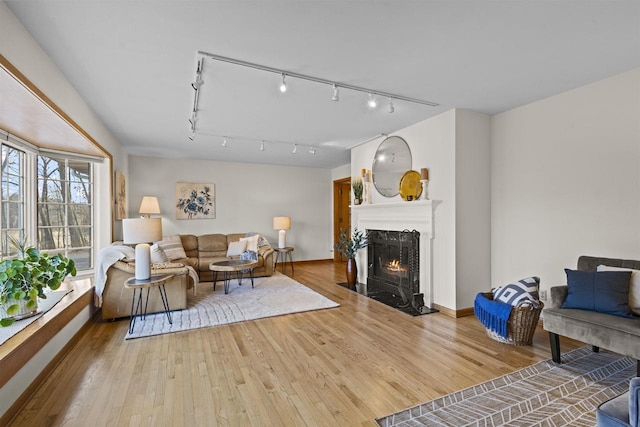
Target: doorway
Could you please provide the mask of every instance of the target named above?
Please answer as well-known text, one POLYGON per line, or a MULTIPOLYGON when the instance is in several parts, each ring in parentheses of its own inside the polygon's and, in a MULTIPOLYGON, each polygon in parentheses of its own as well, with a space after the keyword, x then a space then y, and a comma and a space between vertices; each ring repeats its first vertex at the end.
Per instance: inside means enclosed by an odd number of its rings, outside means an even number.
MULTIPOLYGON (((340 180, 335 180, 333 185, 334 203, 334 212, 333 216, 334 230, 334 244, 338 242, 339 236, 345 228, 349 234, 351 231, 351 218, 350 205, 351 183, 350 177, 339 179, 340 180)), ((334 249, 334 262, 346 262, 346 258, 336 251, 334 249)))

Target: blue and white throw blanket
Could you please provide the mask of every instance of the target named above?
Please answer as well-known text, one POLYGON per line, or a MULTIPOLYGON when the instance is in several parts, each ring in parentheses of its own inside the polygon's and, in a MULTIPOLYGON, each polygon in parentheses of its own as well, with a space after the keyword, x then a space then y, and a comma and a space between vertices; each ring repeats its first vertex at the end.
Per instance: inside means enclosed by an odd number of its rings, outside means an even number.
POLYGON ((506 339, 508 338, 508 320, 513 307, 511 305, 498 301, 488 299, 482 294, 480 293, 476 295, 474 306, 474 312, 476 316, 485 327, 506 339))
MULTIPOLYGON (((240 259, 245 260, 252 260, 257 261, 258 259, 258 254, 255 252, 248 250, 240 254, 240 259)), ((251 270, 247 269, 246 270, 242 270, 242 273, 247 273, 251 270)))

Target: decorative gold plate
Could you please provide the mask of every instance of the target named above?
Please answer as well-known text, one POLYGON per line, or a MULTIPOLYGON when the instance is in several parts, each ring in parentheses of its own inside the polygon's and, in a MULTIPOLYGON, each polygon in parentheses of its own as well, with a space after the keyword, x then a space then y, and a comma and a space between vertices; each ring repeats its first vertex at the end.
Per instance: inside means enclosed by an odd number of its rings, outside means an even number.
POLYGON ((408 170, 410 171, 405 172, 400 181, 399 186, 399 193, 404 201, 409 201, 416 200, 421 195, 422 191, 422 184, 420 180, 421 176, 419 172, 412 170, 408 170))

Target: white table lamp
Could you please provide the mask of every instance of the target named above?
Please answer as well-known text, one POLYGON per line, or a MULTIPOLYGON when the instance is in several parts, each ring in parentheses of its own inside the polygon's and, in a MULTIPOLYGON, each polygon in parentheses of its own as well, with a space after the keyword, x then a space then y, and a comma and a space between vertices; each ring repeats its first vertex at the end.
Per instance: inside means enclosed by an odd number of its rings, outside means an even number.
POLYGON ((135 276, 136 280, 148 280, 151 275, 150 248, 149 242, 158 241, 162 239, 162 225, 161 218, 132 218, 128 219, 123 219, 123 240, 125 244, 136 244, 135 251, 135 276))
POLYGON ((280 217, 273 217, 273 227, 275 230, 279 230, 279 237, 278 248, 286 248, 286 231, 284 230, 289 230, 291 227, 291 217, 282 216, 280 217))
POLYGON ((161 214, 159 204, 157 197, 153 196, 144 196, 142 200, 140 205, 139 212, 143 217, 149 218, 151 214, 161 214))

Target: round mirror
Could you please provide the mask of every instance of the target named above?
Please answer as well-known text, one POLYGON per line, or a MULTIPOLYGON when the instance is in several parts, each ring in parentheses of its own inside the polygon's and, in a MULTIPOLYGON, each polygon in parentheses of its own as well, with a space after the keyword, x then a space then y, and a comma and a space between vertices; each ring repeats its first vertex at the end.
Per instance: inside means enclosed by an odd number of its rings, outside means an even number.
POLYGON ((410 148, 404 139, 397 136, 391 136, 382 141, 376 152, 372 167, 373 178, 373 182, 377 191, 382 195, 386 197, 393 197, 399 194, 399 184, 403 174, 412 168, 412 158, 410 148))

